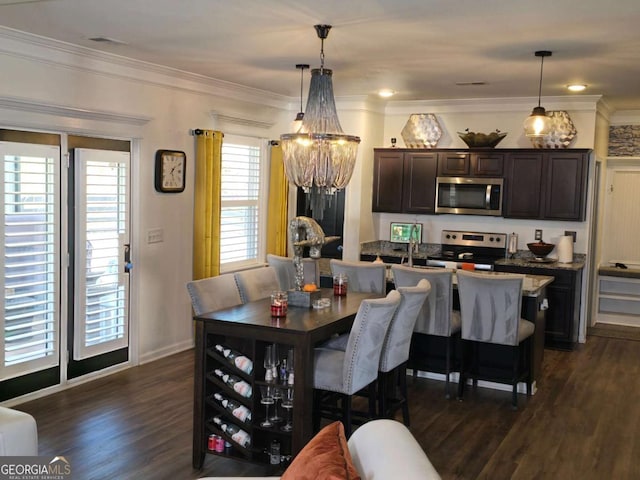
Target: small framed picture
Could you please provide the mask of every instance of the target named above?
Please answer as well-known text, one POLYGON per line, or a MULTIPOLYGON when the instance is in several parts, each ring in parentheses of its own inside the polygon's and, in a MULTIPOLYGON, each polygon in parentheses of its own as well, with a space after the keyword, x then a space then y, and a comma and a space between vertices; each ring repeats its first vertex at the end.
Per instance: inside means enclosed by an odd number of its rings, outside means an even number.
POLYGON ((186 173, 186 155, 183 151, 167 150, 157 150, 155 160, 155 187, 158 192, 169 193, 178 193, 184 191, 185 187, 186 173))
POLYGON ((413 238, 416 243, 422 243, 422 224, 420 223, 412 224, 414 223, 407 223, 391 222, 390 227, 390 241, 397 243, 410 243, 410 236, 412 232, 412 226, 413 228, 413 238))

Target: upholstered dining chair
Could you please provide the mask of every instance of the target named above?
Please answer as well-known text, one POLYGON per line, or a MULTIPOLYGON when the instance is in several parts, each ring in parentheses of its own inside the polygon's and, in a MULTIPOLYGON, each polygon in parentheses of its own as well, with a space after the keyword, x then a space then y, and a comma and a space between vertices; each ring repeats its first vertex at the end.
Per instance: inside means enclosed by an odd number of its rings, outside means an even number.
MULTIPOLYGON (((271 254, 267 254, 267 261, 268 265, 274 268, 277 275, 281 290, 289 290, 296 287, 295 277, 296 273, 292 258, 271 254)), ((304 283, 306 284, 315 283, 319 288, 320 284, 320 273, 317 261, 311 258, 303 258, 302 260, 304 283)))
POLYGON ((253 301, 269 297, 272 292, 280 289, 280 285, 276 271, 273 267, 268 266, 258 268, 240 271, 234 274, 238 289, 243 303, 247 303, 253 301))
POLYGON ((383 294, 386 292, 386 266, 381 263, 375 263, 359 261, 355 262, 346 261, 335 259, 330 259, 330 266, 332 275, 341 274, 346 274, 348 279, 348 286, 347 291, 362 292, 373 292, 383 294))
POLYGON ((460 379, 458 387, 458 397, 462 398, 467 377, 477 380, 479 376, 473 365, 469 365, 468 345, 476 348, 478 343, 488 343, 502 345, 511 351, 513 366, 512 375, 508 382, 512 385, 512 407, 517 409, 517 385, 520 380, 526 380, 527 394, 531 395, 532 379, 532 338, 536 326, 531 322, 521 318, 522 290, 524 275, 514 274, 492 275, 462 271, 458 270, 457 277, 462 325, 461 333, 463 342, 460 379))
POLYGON ((314 348, 314 407, 313 411, 314 429, 318 431, 322 414, 321 407, 322 392, 334 392, 340 397, 341 407, 341 420, 344 425, 346 436, 350 436, 352 428, 351 401, 354 394, 365 388, 369 388, 369 414, 374 417, 376 400, 374 383, 377 378, 382 347, 392 318, 401 301, 401 294, 393 289, 385 298, 362 300, 350 332, 345 350, 320 347, 314 348))
POLYGON ((238 305, 243 303, 233 274, 225 274, 193 281, 187 283, 187 289, 191 299, 194 314, 198 315, 238 305))
MULTIPOLYGON (((414 329, 414 346, 420 343, 420 335, 429 336, 444 337, 446 341, 444 373, 445 377, 445 397, 450 398, 450 375, 452 371, 456 371, 452 360, 455 356, 455 344, 460 335, 461 323, 460 312, 453 309, 453 275, 456 270, 437 268, 416 268, 399 265, 393 265, 391 268, 396 288, 404 286, 414 286, 422 279, 427 279, 432 287, 429 294, 418 316, 414 329)), ((424 367, 417 353, 409 362, 408 366, 413 370, 414 378, 419 370, 424 367)), ((426 368, 432 369, 433 365, 426 368)))
MULTIPOLYGON (((421 279, 416 286, 400 287, 396 290, 401 294, 401 301, 392 318, 384 340, 380 357, 377 385, 378 412, 376 417, 389 417, 398 406, 402 408, 404 425, 410 426, 406 377, 406 364, 409 357, 411 339, 417 317, 431 289, 431 284, 425 279, 421 279), (388 381, 397 378, 400 396, 397 400, 388 398, 388 392, 396 389, 388 381), (390 399, 394 405, 389 405, 390 399)), ((347 333, 331 339, 322 344, 323 348, 346 350, 347 343, 350 335, 347 333)))

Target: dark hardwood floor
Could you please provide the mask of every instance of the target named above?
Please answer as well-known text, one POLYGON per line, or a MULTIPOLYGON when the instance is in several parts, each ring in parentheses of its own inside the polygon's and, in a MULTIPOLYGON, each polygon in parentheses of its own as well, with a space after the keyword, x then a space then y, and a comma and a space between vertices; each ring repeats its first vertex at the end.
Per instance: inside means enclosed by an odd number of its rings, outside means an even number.
MULTIPOLYGON (((530 398, 520 395, 518 411, 510 409, 510 392, 468 388, 464 401, 445 400, 443 382, 420 378, 410 382, 411 430, 444 479, 639 479, 640 473, 640 341, 590 336, 587 343, 570 352, 546 350, 542 377, 537 394, 530 398)), ((45 455, 64 455, 72 464, 74 479, 190 479, 208 476, 264 475, 267 471, 262 467, 208 455, 202 471, 194 471, 191 466, 193 351, 188 351, 14 407, 32 414, 38 422, 40 454, 45 455)))

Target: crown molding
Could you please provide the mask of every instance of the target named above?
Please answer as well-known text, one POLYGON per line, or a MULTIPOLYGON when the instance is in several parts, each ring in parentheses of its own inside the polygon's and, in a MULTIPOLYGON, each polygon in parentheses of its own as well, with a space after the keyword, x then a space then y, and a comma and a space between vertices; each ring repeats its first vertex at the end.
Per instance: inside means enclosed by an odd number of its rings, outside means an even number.
POLYGON ((229 115, 225 114, 215 111, 211 111, 210 114, 213 120, 218 121, 224 124, 240 125, 245 126, 256 128, 264 129, 268 129, 274 126, 276 122, 274 121, 262 121, 253 119, 245 118, 233 115, 229 115))
POLYGON ((130 81, 160 86, 167 88, 224 97, 249 103, 273 107, 286 110, 291 98, 266 91, 244 86, 164 66, 96 50, 0 26, 0 53, 50 65, 54 65, 130 81))
MULTIPOLYGON (((388 102, 385 113, 389 115, 400 114, 409 114, 418 112, 441 113, 475 113, 498 112, 529 112, 538 102, 538 97, 514 97, 510 98, 486 98, 464 99, 453 99, 388 102)), ((542 104, 548 110, 597 111, 596 107, 601 95, 582 95, 580 96, 562 96, 542 97, 542 104)))
POLYGON ((0 108, 36 113, 72 118, 102 121, 138 126, 143 126, 151 120, 151 117, 119 113, 100 110, 87 109, 61 105, 29 99, 25 99, 13 97, 0 96, 0 108))

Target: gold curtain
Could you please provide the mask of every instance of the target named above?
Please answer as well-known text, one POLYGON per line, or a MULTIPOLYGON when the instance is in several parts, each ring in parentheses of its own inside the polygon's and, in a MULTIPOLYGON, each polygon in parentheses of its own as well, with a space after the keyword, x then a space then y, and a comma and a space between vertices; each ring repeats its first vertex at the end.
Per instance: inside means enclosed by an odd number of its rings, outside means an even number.
POLYGON ((220 259, 221 163, 222 132, 210 130, 196 130, 196 141, 194 220, 193 271, 193 280, 220 275, 220 259))
POLYGON ((267 253, 283 256, 287 256, 287 222, 288 200, 289 184, 285 174, 281 148, 280 143, 272 140, 270 154, 270 178, 269 189, 267 231, 267 253))

